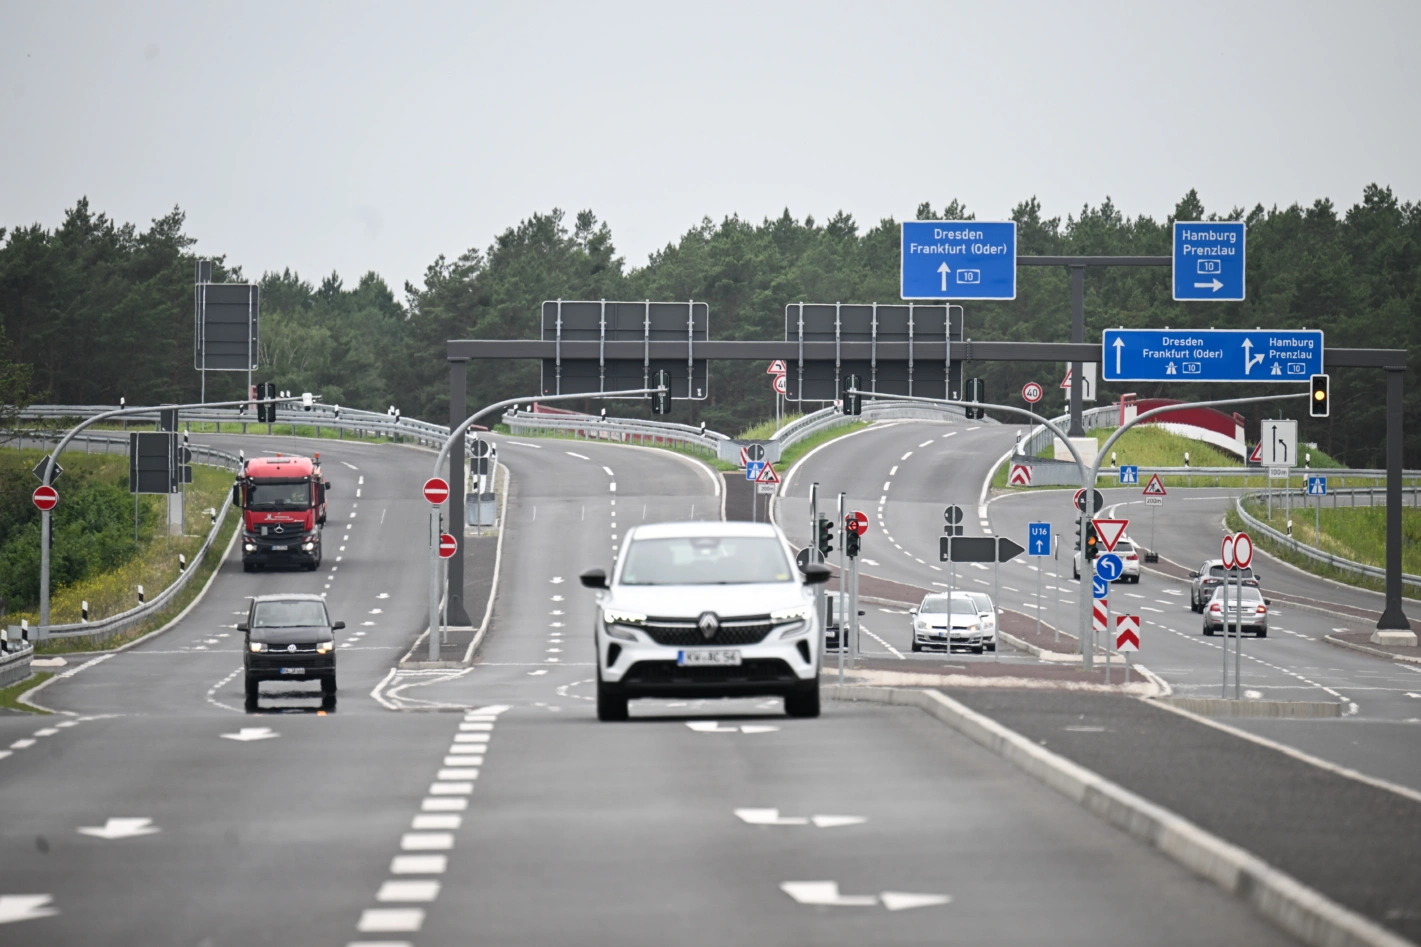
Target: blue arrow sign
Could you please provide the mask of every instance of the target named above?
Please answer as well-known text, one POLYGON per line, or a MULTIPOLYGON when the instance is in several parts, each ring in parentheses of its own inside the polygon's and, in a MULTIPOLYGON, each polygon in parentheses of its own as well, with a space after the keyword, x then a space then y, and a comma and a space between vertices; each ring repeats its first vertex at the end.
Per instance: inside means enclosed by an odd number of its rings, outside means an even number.
POLYGON ((901 226, 901 296, 905 299, 942 299, 1011 300, 1016 298, 1016 222, 942 221, 904 221, 901 226))
POLYGON ((1103 332, 1103 376, 1106 381, 1251 382, 1286 382, 1309 383, 1312 375, 1323 373, 1323 332, 1315 330, 1228 330, 1108 329, 1103 332))
POLYGON ((1052 528, 1050 522, 1034 522, 1028 524, 1028 556, 1049 556, 1051 552, 1051 534, 1052 528))
POLYGON ((1138 484, 1138 466, 1134 465, 1122 465, 1119 469, 1119 482, 1122 484, 1138 484))
POLYGON ((1098 574, 1092 577, 1092 590, 1093 598, 1098 599, 1107 599, 1109 591, 1109 581, 1098 574))
POLYGON ((1242 301, 1245 297, 1245 226, 1242 221, 1228 222, 1175 222, 1174 227, 1173 264, 1173 298, 1177 301, 1242 301))
POLYGON ((1322 496, 1327 494, 1327 478, 1322 476, 1307 477, 1307 491, 1308 495, 1315 495, 1322 496))
POLYGON ((1111 553, 1104 553, 1095 559, 1095 570, 1097 576, 1104 579, 1108 582, 1112 582, 1119 578, 1123 572, 1123 562, 1117 554, 1111 553))
POLYGON ((747 461, 745 470, 746 472, 746 479, 750 481, 755 481, 758 477, 761 471, 765 465, 765 461, 747 461))

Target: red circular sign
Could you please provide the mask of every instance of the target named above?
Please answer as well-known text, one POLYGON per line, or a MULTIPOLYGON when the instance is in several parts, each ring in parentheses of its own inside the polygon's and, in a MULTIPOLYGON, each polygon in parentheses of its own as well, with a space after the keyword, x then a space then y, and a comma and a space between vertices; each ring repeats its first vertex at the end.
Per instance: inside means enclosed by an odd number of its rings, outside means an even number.
POLYGON ((448 482, 441 478, 435 477, 426 481, 423 487, 423 497, 433 505, 441 504, 448 498, 450 490, 448 482))
POLYGON ((866 535, 868 527, 868 517, 862 512, 854 511, 847 514, 845 518, 845 527, 848 531, 860 536, 866 535))
POLYGON ((1040 384, 1033 382, 1027 382, 1022 389, 1022 396, 1025 401, 1030 404, 1034 404, 1040 401, 1043 396, 1043 390, 1040 384))
POLYGON ((1228 534, 1223 537, 1221 548, 1221 556, 1222 564, 1225 569, 1232 569, 1235 565, 1235 534, 1228 534))
POLYGON ((450 534, 446 533, 442 533, 440 537, 439 552, 439 557, 446 559, 451 558, 457 551, 457 540, 450 534))
POLYGON ((1253 545, 1250 536, 1245 532, 1240 532, 1234 535, 1233 555, 1238 568, 1242 569, 1250 567, 1253 554, 1253 545))
POLYGON ((59 498, 57 492, 52 486, 42 485, 36 488, 32 496, 34 505, 42 511, 49 511, 56 506, 59 498))

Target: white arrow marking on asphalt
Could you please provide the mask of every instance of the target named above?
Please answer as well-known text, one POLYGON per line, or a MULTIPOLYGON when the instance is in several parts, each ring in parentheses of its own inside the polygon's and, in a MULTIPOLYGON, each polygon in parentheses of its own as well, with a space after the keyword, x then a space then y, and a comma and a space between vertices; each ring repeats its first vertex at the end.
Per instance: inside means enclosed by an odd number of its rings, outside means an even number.
POLYGON ((867 817, 850 816, 817 815, 810 817, 813 824, 819 828, 826 828, 839 827, 867 823, 867 817))
POLYGON ((1216 278, 1208 282, 1196 282, 1193 284, 1194 288, 1211 288, 1215 293, 1225 285, 1216 278))
POLYGON ((800 881, 781 883, 780 888, 798 903, 819 906, 877 906, 878 898, 873 895, 850 896, 840 895, 838 883, 834 881, 800 881))
POLYGON ((734 814, 747 824, 756 825, 808 825, 809 819, 802 817, 780 817, 778 808, 742 808, 734 810, 734 814))
POLYGON ((378 599, 387 599, 390 597, 389 593, 380 593, 375 597, 378 599))
POLYGON ((780 728, 776 726, 752 725, 746 725, 739 728, 742 733, 751 734, 773 732, 778 731, 780 728))
POLYGON ((951 897, 947 895, 928 894, 886 891, 881 893, 881 897, 884 907, 890 911, 894 911, 929 906, 943 905, 951 902, 951 897))
POLYGON ((59 914, 58 909, 48 906, 53 899, 51 895, 44 894, 40 895, 0 895, 0 924, 40 918, 59 914))
POLYGON ((1406 695, 1411 698, 1416 698, 1421 699, 1421 693, 1410 693, 1410 692, 1406 695))
POLYGON ((1116 359, 1116 372, 1118 376, 1121 372, 1121 354, 1124 347, 1123 340, 1118 336, 1113 344, 1115 349, 1116 359))
POLYGON ((941 281, 941 292, 947 292, 947 276, 951 271, 947 264, 944 261, 940 266, 937 271, 940 275, 941 281))
POLYGON ((563 582, 563 578, 559 576, 560 577, 554 577, 549 581, 553 584, 559 584, 563 582))
POLYGON ((257 728, 241 728, 238 733, 221 734, 222 738, 243 742, 248 742, 279 737, 279 734, 266 727, 257 728))
POLYGON ((696 732, 737 732, 738 727, 721 727, 717 721, 687 721, 686 726, 696 732))
POLYGON ((78 827, 77 833, 108 840, 136 837, 158 833, 160 829, 152 824, 152 818, 109 818, 104 826, 78 827))
POLYGON ((1245 360, 1245 375, 1249 374, 1253 366, 1260 364, 1264 360, 1265 356, 1260 354, 1251 358, 1252 341, 1246 337, 1242 344, 1244 350, 1245 360))

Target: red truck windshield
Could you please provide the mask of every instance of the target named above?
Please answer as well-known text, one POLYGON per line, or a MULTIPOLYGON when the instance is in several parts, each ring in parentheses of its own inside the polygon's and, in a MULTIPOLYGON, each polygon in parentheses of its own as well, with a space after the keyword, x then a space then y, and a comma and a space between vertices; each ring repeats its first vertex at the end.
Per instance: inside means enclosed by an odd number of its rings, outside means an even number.
POLYGON ((247 509, 276 511, 281 510, 306 509, 311 506, 311 489, 308 481, 254 481, 249 483, 247 509))

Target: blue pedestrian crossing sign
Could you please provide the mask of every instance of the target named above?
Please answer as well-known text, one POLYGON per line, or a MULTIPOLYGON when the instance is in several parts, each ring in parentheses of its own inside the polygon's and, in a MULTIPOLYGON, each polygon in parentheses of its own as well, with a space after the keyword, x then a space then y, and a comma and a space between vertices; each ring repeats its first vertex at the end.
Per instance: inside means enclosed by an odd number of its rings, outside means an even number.
POLYGON ((1052 527, 1050 522, 1034 522, 1028 524, 1028 556, 1049 556, 1051 552, 1051 541, 1052 527))
POLYGON ((1324 476, 1311 476, 1307 478, 1307 491, 1308 495, 1323 496, 1327 494, 1327 478, 1324 476))
POLYGON ((1119 469, 1119 483, 1124 484, 1133 485, 1138 484, 1139 469, 1137 465, 1122 465, 1119 469))
POLYGON ((1112 582, 1118 579, 1123 573, 1123 562, 1117 554, 1111 553, 1104 553, 1095 560, 1096 577, 1104 578, 1107 582, 1112 582))
POLYGON ((1242 301, 1245 297, 1245 224, 1241 221, 1175 222, 1173 252, 1173 298, 1177 301, 1242 301))
POLYGON ((747 461, 745 469, 746 471, 746 479, 749 481, 756 481, 761 471, 765 465, 765 461, 747 461))
POLYGON ((1109 581, 1099 575, 1091 576, 1092 580, 1092 593, 1094 599, 1107 599, 1109 591, 1109 581))

